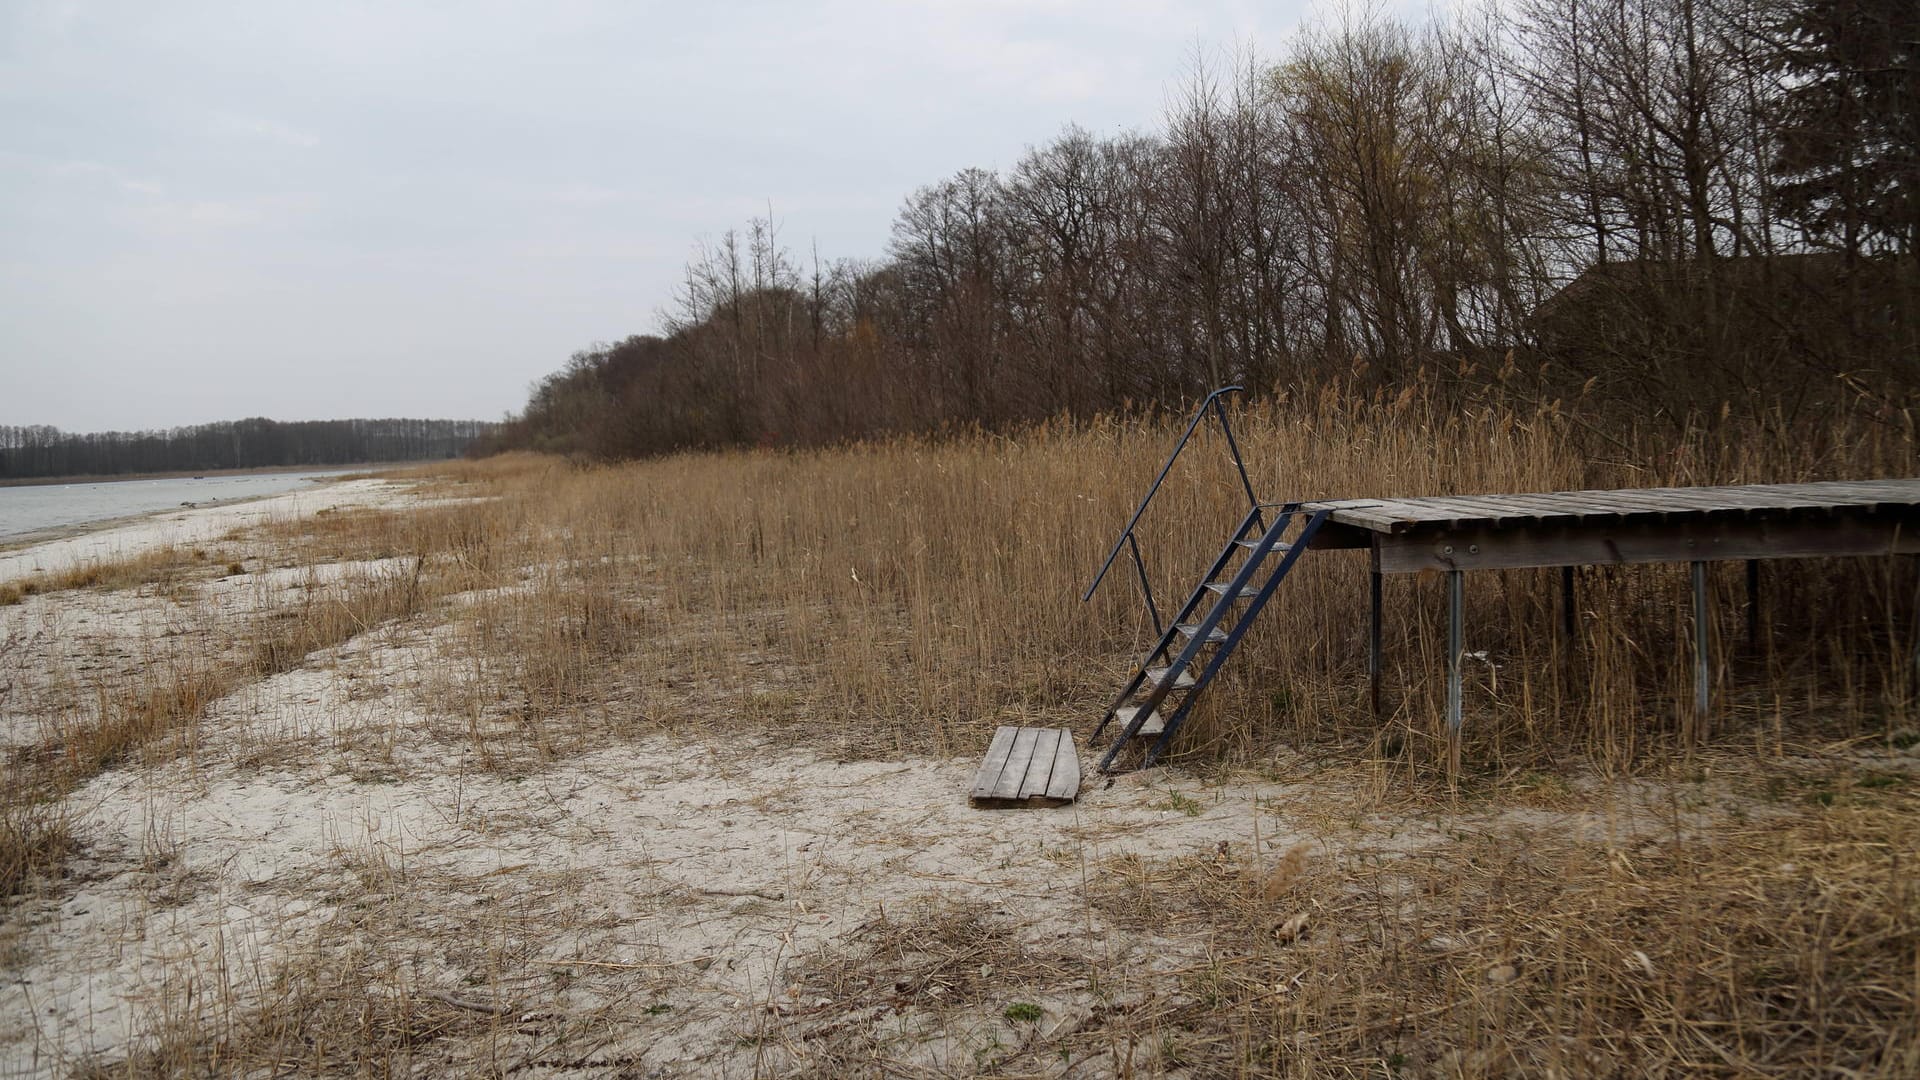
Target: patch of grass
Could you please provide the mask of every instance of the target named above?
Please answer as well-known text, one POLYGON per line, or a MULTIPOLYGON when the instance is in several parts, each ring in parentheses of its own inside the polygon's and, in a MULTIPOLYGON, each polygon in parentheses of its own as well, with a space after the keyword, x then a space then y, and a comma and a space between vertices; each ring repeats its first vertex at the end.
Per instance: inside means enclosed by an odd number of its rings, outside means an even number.
POLYGON ((384 622, 414 614, 434 595, 433 580, 426 575, 426 559, 415 558, 410 568, 383 571, 318 590, 309 590, 302 602, 258 620, 251 660, 252 671, 261 676, 275 675, 298 667, 314 652, 340 644, 384 622))
POLYGON ((0 794, 0 902, 32 890, 34 881, 59 876, 69 857, 78 847, 66 809, 58 803, 41 798, 36 793, 10 783, 0 794))
POLYGON ((1009 1022, 1018 1023, 1038 1023, 1044 1016, 1044 1011, 1041 1006, 1028 1002, 1013 1002, 1006 1006, 1002 1014, 1009 1022))
POLYGON ((213 663, 197 664, 189 662, 156 671, 140 684, 117 688, 99 687, 96 722, 71 730, 53 746, 43 749, 38 756, 46 767, 43 775, 59 790, 69 790, 93 776, 130 758, 135 752, 170 733, 179 732, 201 716, 208 705, 234 689, 238 674, 230 667, 213 663))
POLYGON ((1183 792, 1171 788, 1164 791, 1163 796, 1152 808, 1165 811, 1176 811, 1190 817, 1197 816, 1204 811, 1203 805, 1197 800, 1183 792))

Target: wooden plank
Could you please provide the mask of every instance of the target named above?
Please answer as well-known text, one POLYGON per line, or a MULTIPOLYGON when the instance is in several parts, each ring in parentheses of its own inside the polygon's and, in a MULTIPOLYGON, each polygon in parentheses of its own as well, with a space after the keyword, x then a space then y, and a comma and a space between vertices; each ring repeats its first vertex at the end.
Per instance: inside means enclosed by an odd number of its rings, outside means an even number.
MULTIPOLYGON (((1157 709, 1147 715, 1135 737, 1142 737, 1150 735, 1157 735, 1164 731, 1164 717, 1157 709)), ((1116 719, 1123 727, 1131 725, 1133 718, 1141 711, 1141 705, 1126 705, 1115 710, 1116 719)))
POLYGON ((1412 534, 1381 539, 1379 548, 1382 573, 1405 573, 1432 570, 1502 569, 1543 566, 1617 564, 1920 553, 1920 516, 1870 516, 1855 512, 1831 518, 1729 519, 1692 518, 1676 522, 1588 523, 1520 529, 1425 530, 1412 534))
POLYGON ((1502 494, 1501 499, 1516 506, 1530 508, 1542 522, 1553 519, 1574 520, 1595 516, 1614 517, 1618 514, 1612 510, 1597 510, 1583 509, 1580 505, 1546 494, 1502 494))
POLYGON ((1504 496, 1453 496, 1450 501, 1456 504, 1483 510, 1483 518, 1497 524, 1537 520, 1543 514, 1539 509, 1520 505, 1510 501, 1504 496))
POLYGON ((1497 515, 1490 508, 1476 504, 1469 498, 1448 496, 1424 498, 1414 503, 1422 513, 1422 523, 1441 521, 1450 527, 1458 528, 1476 524, 1490 524, 1497 515))
POLYGON ((1332 516, 1333 520, 1357 525, 1381 532, 1399 532, 1421 522, 1434 519, 1412 499, 1406 500, 1380 500, 1365 506, 1335 510, 1332 516))
POLYGON ((1036 795, 1044 795, 1054 765, 1061 734, 1060 729, 1033 729, 1038 731, 1029 766, 1018 788, 1017 797, 1024 800, 1036 795))
POLYGON ((1896 486, 1873 487, 1864 482, 1828 482, 1816 484, 1779 485, 1775 486, 1799 505, 1811 506, 1826 510, 1859 508, 1870 509, 1887 503, 1913 505, 1908 499, 1910 493, 1896 486))
POLYGON ((1869 492, 1877 499, 1884 501, 1920 504, 1920 479, 1880 479, 1841 482, 1848 488, 1869 492))
POLYGON ((1392 520, 1391 515, 1381 513, 1384 504, 1379 500, 1335 500, 1302 504, 1302 511, 1308 513, 1324 510, 1329 512, 1331 521, 1347 523, 1372 530, 1386 531, 1392 520))
POLYGON ((1655 496, 1640 495, 1636 490, 1624 490, 1610 491, 1571 492, 1563 494, 1566 499, 1583 507, 1603 511, 1611 511, 1622 516, 1635 515, 1664 515, 1675 511, 1674 505, 1655 496))
POLYGON ((991 790, 990 797, 996 799, 1016 799, 1033 755, 1034 748, 1041 729, 1021 727, 1017 730, 1006 766, 991 790))
POLYGON ((1684 513, 1699 516, 1748 516, 1762 508, 1751 500, 1734 499, 1697 489, 1646 489, 1659 492, 1661 500, 1673 506, 1675 513, 1684 513))
POLYGON ((1077 791, 1081 781, 1081 769, 1074 740, 1064 735, 1059 742, 1051 775, 1044 795, 1049 800, 1067 804, 1077 798, 1077 791))
POLYGON ((989 796, 1005 767, 1016 737, 1017 728, 1010 726, 1001 726, 996 730, 984 759, 974 779, 971 797, 977 799, 989 796))
POLYGON ((1847 505, 1870 509, 1885 503, 1893 503, 1898 504, 1904 501, 1902 492, 1897 488, 1877 486, 1868 481, 1834 485, 1834 491, 1849 500, 1847 505))
POLYGON ((1687 489, 1670 489, 1687 491, 1697 499, 1709 501, 1727 507, 1737 507, 1758 511, 1803 510, 1846 505, 1849 500, 1830 490, 1804 491, 1797 485, 1740 485, 1723 487, 1687 489))
POLYGON ((1665 496, 1686 495, 1696 502, 1733 509, 1778 509, 1784 496, 1790 494, 1772 485, 1733 485, 1729 486, 1685 488, 1656 488, 1647 490, 1660 492, 1665 496))
POLYGON ((1499 523, 1531 518, 1543 522, 1560 518, 1591 523, 1607 520, 1738 518, 1759 515, 1782 517, 1815 513, 1835 514, 1857 509, 1920 508, 1920 478, 1859 481, 1830 481, 1790 484, 1604 489, 1537 493, 1500 493, 1365 500, 1331 500, 1303 504, 1308 508, 1330 510, 1333 523, 1390 535, 1423 532, 1439 525, 1463 530, 1478 522, 1499 523))

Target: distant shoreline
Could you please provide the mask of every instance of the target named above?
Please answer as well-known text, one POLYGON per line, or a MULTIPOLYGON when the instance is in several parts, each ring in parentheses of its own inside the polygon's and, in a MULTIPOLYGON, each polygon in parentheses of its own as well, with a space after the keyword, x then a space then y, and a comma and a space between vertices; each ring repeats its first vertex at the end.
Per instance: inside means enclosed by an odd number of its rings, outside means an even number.
POLYGON ((0 488, 104 483, 164 479, 186 479, 204 477, 244 475, 267 475, 285 473, 342 473, 397 470, 440 462, 448 459, 434 458, 404 461, 351 463, 336 465, 290 465, 132 473, 71 475, 67 476, 0 478, 0 488))

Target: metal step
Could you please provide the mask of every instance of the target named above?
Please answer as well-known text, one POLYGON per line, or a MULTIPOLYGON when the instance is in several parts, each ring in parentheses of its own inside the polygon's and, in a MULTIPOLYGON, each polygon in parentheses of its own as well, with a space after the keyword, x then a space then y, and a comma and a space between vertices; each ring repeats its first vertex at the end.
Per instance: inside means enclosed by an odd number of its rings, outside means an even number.
MULTIPOLYGON (((1156 710, 1150 713, 1136 734, 1140 736, 1159 735, 1165 730, 1164 717, 1156 710)), ((1124 730, 1138 713, 1142 706, 1128 705, 1115 708, 1115 718, 1124 730)))
MULTIPOLYGON (((1164 667, 1148 668, 1146 673, 1148 685, 1156 687, 1166 684, 1170 668, 1164 667)), ((1183 669, 1173 681, 1173 689, 1180 690, 1189 689, 1195 685, 1196 681, 1190 670, 1183 669)))
MULTIPOLYGON (((1200 633, 1199 624, 1183 623, 1177 625, 1178 631, 1187 638, 1192 639, 1200 633)), ((1206 640, 1213 643, 1218 643, 1226 641, 1228 637, 1226 632, 1216 625, 1208 635, 1206 640)))
MULTIPOLYGON (((1256 549, 1260 546, 1261 538, 1255 538, 1235 540, 1235 545, 1251 550, 1256 549)), ((1276 541, 1269 549, 1269 553, 1281 554, 1291 549, 1293 545, 1289 542, 1283 541, 1276 541)))
POLYGON ((1223 596, 1231 596, 1236 601, 1255 594, 1258 590, 1250 583, 1237 593, 1232 593, 1232 582, 1212 582, 1205 585, 1207 590, 1223 596))

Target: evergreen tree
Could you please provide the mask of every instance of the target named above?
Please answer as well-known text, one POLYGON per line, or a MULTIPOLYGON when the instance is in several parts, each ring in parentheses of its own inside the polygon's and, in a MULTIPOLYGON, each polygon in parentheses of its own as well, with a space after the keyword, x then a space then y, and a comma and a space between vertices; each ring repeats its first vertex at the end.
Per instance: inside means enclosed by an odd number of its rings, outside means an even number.
POLYGON ((1912 0, 1805 0, 1782 21, 1777 60, 1786 85, 1777 107, 1779 150, 1773 166, 1782 183, 1775 189, 1781 213, 1814 237, 1853 253, 1920 251, 1920 4, 1912 0))

